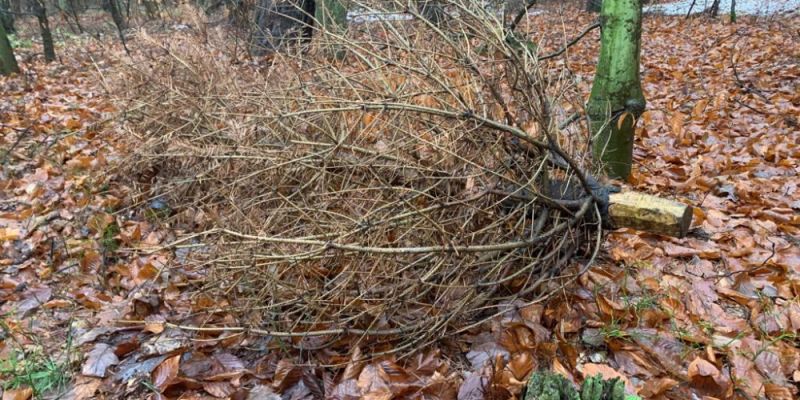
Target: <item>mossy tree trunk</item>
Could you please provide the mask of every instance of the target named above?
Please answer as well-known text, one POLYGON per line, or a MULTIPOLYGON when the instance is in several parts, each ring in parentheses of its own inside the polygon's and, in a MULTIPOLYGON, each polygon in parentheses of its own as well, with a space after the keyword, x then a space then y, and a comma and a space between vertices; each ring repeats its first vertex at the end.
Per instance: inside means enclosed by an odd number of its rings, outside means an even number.
POLYGON ((646 103, 641 89, 640 76, 641 10, 641 0, 604 0, 601 12, 601 49, 595 77, 587 108, 593 141, 593 152, 595 163, 602 167, 609 176, 615 178, 627 178, 631 172, 635 124, 645 108, 646 103))
POLYGON ((54 43, 48 20, 46 6, 43 0, 34 0, 32 4, 40 28, 44 52, 45 62, 54 62, 56 57, 54 47, 54 43))
POLYGON ((8 75, 12 73, 19 73, 20 71, 17 63, 5 29, 2 23, 0 25, 0 74, 4 75, 8 75))
POLYGON ((0 24, 2 24, 7 34, 14 33, 15 31, 14 22, 14 15, 11 10, 11 5, 9 0, 0 0, 0 24))

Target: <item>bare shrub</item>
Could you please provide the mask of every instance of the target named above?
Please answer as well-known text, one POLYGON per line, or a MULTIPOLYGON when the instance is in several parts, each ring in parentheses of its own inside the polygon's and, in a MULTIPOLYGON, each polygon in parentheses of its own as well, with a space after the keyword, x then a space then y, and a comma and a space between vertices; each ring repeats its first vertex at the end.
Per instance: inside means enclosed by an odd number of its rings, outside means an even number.
MULTIPOLYGON (((558 128, 566 106, 576 109, 572 86, 564 70, 547 68, 537 60, 536 47, 505 30, 502 16, 466 0, 443 2, 448 18, 435 25, 411 10, 412 20, 381 18, 369 23, 351 24, 345 34, 318 31, 313 44, 274 54, 265 67, 242 63, 226 54, 224 32, 172 34, 167 41, 142 36, 148 50, 137 52, 123 79, 128 130, 137 149, 127 167, 144 172, 138 199, 165 197, 179 210, 201 210, 210 220, 208 230, 192 236, 205 250, 191 253, 191 262, 206 268, 201 292, 226 300, 238 323, 250 332, 291 338, 292 345, 311 347, 359 336, 367 344, 393 341, 392 351, 409 351, 444 336, 467 329, 522 304, 543 301, 576 275, 577 269, 566 268, 575 257, 592 260, 600 243, 598 201, 583 188, 588 184, 580 170, 587 147, 587 136, 558 128)), ((384 16, 403 4, 359 3, 361 9, 384 16)), ((207 324, 224 324, 222 320, 206 317, 207 324)))

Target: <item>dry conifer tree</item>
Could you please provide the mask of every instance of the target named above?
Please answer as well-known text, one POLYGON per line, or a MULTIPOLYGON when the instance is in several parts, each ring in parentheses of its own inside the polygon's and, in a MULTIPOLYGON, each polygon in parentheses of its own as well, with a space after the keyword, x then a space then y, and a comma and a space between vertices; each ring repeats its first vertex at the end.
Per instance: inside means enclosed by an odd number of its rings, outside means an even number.
MULTIPOLYGON (((135 56, 125 78, 130 132, 138 150, 128 164, 134 171, 147 171, 139 183, 142 205, 156 199, 201 222, 205 230, 167 246, 180 251, 182 261, 203 267, 201 294, 224 300, 240 326, 225 329, 267 335, 294 347, 307 349, 359 341, 376 354, 407 352, 457 332, 463 332, 519 306, 545 301, 591 264, 599 252, 611 189, 594 178, 590 132, 573 113, 583 109, 581 95, 564 67, 544 62, 563 53, 544 54, 522 30, 530 4, 508 21, 501 10, 486 8, 471 0, 441 1, 442 16, 435 21, 401 2, 350 2, 351 20, 344 30, 314 21, 313 41, 294 40, 272 52, 262 72, 228 74, 226 57, 205 57, 214 40, 203 43, 173 36, 169 47, 145 36, 145 41, 162 48, 172 59, 148 62, 146 53, 135 56)), ((202 323, 215 324, 213 314, 202 323)))

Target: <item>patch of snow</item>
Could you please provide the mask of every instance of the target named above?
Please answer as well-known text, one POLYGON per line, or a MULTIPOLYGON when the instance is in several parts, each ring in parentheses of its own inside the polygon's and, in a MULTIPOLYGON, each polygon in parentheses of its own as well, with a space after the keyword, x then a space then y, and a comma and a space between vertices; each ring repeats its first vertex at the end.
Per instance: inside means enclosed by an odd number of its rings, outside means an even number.
MULTIPOLYGON (((348 21, 355 24, 372 22, 393 21, 405 21, 415 19, 414 15, 410 13, 400 12, 388 12, 372 11, 362 8, 348 11, 347 16, 348 21)), ((530 9, 527 14, 529 16, 536 16, 544 13, 544 10, 530 9)), ((503 9, 496 9, 492 10, 490 7, 490 12, 492 11, 499 18, 503 18, 503 9)), ((457 18, 459 15, 458 11, 453 11, 448 13, 452 17, 457 18)))
MULTIPOLYGON (((800 9, 800 0, 736 0, 735 10, 738 15, 760 15, 762 16, 798 12, 800 9)), ((686 15, 691 8, 693 14, 700 13, 711 7, 713 0, 695 0, 693 9, 692 6, 693 0, 682 0, 677 2, 651 5, 643 8, 643 12, 650 13, 657 13, 667 15, 686 15)), ((721 0, 719 7, 719 14, 723 15, 730 12, 731 0, 721 0)))
POLYGON ((410 20, 414 18, 413 14, 405 13, 389 13, 375 12, 353 11, 347 13, 347 20, 354 23, 361 23, 383 21, 395 21, 410 20))

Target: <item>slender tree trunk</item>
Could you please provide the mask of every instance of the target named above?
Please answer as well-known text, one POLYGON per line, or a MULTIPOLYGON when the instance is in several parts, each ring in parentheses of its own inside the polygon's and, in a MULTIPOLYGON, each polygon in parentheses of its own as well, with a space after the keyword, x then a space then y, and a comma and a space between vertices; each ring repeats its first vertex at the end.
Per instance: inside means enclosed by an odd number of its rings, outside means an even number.
POLYGON ((108 8, 111 14, 114 23, 117 29, 120 40, 127 55, 131 54, 130 53, 127 47, 125 36, 124 37, 125 22, 119 10, 116 0, 108 0, 108 8))
POLYGON ((736 13, 735 6, 736 8, 736 0, 732 0, 731 2, 730 15, 731 23, 735 23, 737 18, 736 13))
POLYGON ((0 0, 0 24, 2 24, 7 34, 13 33, 15 32, 14 21, 14 16, 11 12, 11 5, 9 0, 0 0))
POLYGON ((152 20, 156 18, 158 15, 158 6, 154 1, 148 0, 144 0, 142 1, 145 7, 145 10, 148 20, 152 20))
POLYGON ((691 14, 693 9, 696 4, 696 1, 698 0, 692 0, 692 2, 687 12, 686 17, 687 19, 691 14))
POLYGON ((80 33, 84 33, 84 30, 81 24, 80 25, 80 20, 78 15, 78 11, 76 8, 75 0, 68 0, 67 3, 68 3, 69 11, 80 33))
POLYGON ((12 73, 19 73, 20 71, 14 55, 6 32, 3 24, 0 24, 0 74, 4 75, 8 75, 12 73))
POLYGON ((55 54, 54 43, 48 20, 46 8, 45 4, 43 0, 34 0, 32 4, 34 8, 34 13, 37 18, 41 33, 44 52, 45 61, 50 62, 55 61, 56 56, 55 54))
POLYGON ((712 4, 708 11, 709 15, 713 17, 717 17, 719 12, 720 4, 720 0, 713 0, 712 4))
POLYGON ((595 162, 603 167, 608 175, 615 178, 627 178, 631 170, 635 123, 644 110, 646 103, 641 89, 640 76, 641 0, 604 0, 601 12, 601 44, 600 55, 593 85, 587 108, 593 140, 593 153, 595 162))
POLYGON ((77 26, 73 26, 73 21, 70 20, 70 16, 67 10, 61 7, 60 2, 53 2, 54 6, 58 11, 58 12, 63 19, 66 24, 73 33, 76 34, 82 33, 77 26))
POLYGON ((603 0, 586 0, 586 11, 595 12, 600 12, 603 2, 603 0))

